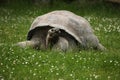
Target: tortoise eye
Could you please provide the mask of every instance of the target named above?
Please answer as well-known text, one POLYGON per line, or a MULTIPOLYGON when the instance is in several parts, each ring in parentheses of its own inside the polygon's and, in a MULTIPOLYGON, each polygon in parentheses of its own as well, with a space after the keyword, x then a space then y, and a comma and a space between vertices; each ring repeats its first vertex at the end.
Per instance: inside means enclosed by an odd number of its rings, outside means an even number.
POLYGON ((51 29, 51 33, 52 32, 55 30, 51 29))
POLYGON ((53 29, 49 29, 51 30, 48 30, 48 32, 53 32, 53 29))

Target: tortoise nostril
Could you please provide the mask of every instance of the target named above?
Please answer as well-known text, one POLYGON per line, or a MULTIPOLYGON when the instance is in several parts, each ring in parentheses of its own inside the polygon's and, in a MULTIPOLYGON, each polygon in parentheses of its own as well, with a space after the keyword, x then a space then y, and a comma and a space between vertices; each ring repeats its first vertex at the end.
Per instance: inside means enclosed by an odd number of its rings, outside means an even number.
POLYGON ((61 31, 58 31, 58 33, 61 33, 61 31))

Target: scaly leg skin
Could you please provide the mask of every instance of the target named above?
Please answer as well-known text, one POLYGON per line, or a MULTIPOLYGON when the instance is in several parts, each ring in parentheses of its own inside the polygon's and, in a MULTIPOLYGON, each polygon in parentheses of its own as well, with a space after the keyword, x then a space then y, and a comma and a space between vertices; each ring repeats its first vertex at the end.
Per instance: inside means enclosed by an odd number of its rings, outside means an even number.
POLYGON ((106 51, 106 48, 102 45, 99 43, 97 47, 98 50, 102 51, 106 51))
POLYGON ((55 50, 66 52, 68 49, 69 45, 68 41, 64 38, 63 37, 59 37, 58 42, 54 45, 52 49, 55 50))
POLYGON ((37 41, 22 41, 24 42, 19 42, 15 45, 21 47, 22 48, 31 47, 37 49, 37 45, 40 43, 37 41))
POLYGON ((18 46, 22 47, 20 48, 25 48, 29 46, 31 46, 32 47, 34 43, 33 41, 22 41, 24 42, 19 42, 15 45, 18 46))

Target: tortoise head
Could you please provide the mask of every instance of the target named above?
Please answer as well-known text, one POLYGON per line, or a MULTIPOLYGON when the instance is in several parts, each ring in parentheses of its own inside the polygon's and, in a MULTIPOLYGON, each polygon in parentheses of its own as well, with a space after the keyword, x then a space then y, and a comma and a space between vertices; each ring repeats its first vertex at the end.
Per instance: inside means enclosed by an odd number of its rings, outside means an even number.
POLYGON ((59 36, 61 32, 59 28, 53 28, 49 30, 48 29, 49 38, 58 37, 59 36))

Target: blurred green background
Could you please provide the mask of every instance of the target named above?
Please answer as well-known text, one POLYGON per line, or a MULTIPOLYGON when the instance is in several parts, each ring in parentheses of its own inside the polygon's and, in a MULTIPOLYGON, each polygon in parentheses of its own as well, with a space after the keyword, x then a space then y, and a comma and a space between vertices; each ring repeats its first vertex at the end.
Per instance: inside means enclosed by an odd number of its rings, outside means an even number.
POLYGON ((110 2, 107 0, 0 0, 0 80, 119 80, 120 78, 120 4, 118 3, 110 2), (37 51, 30 48, 26 48, 24 49, 17 47, 16 48, 13 44, 17 43, 17 42, 26 40, 27 33, 31 24, 36 17, 51 11, 53 11, 54 10, 68 10, 73 12, 78 15, 83 17, 89 21, 92 26, 94 30, 94 32, 97 36, 102 44, 107 48, 107 51, 102 52, 93 50, 84 50, 77 52, 68 52, 66 53, 54 51, 47 51, 49 50, 43 51, 37 51))

